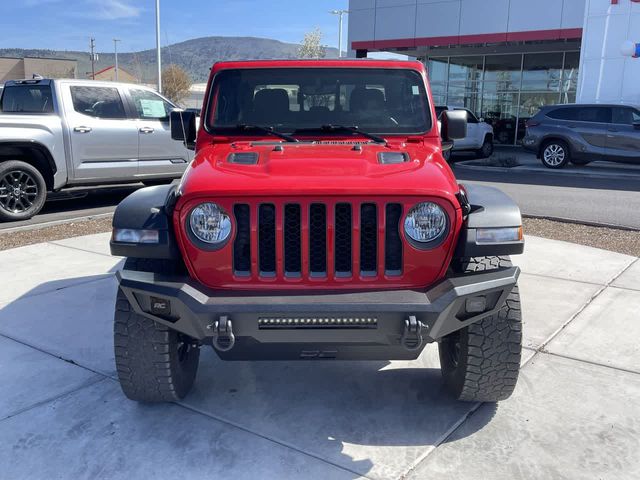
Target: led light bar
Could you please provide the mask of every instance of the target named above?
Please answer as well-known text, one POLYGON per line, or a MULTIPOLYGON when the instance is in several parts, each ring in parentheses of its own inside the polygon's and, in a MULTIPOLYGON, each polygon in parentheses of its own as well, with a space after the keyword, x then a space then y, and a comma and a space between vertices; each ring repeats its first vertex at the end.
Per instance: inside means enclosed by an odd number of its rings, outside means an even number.
POLYGON ((326 317, 262 317, 258 318, 258 326, 260 329, 283 328, 377 328, 378 319, 375 317, 326 317))
POLYGON ((522 226, 518 227, 492 228, 480 228, 476 230, 476 243, 479 245, 483 245, 501 243, 518 242, 523 240, 523 233, 522 226))
POLYGON ((159 231, 155 230, 137 229, 115 228, 114 227, 112 235, 112 241, 120 243, 128 243, 155 244, 159 243, 159 231))

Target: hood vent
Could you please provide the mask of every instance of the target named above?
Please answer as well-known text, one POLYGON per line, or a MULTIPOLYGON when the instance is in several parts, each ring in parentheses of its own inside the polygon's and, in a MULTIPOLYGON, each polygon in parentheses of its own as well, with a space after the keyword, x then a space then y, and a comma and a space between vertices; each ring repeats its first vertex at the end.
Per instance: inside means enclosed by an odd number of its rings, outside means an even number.
POLYGON ((258 163, 259 155, 255 152, 243 152, 239 153, 232 153, 228 156, 227 161, 228 163, 246 165, 254 165, 258 163))
POLYGON ((409 161, 409 157, 408 153, 404 152, 378 152, 378 160, 380 164, 397 164, 404 163, 409 161))

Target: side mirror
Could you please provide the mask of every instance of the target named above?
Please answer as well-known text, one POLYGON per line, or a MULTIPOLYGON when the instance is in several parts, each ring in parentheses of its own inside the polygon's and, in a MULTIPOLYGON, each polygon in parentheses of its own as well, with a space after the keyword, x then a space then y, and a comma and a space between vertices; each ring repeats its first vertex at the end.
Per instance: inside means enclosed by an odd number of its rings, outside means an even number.
POLYGON ((171 139, 183 142, 186 147, 191 150, 195 149, 195 144, 197 131, 196 126, 196 113, 189 111, 172 111, 170 115, 171 139))
POLYGON ((482 117, 481 117, 477 120, 481 123, 485 123, 485 119, 482 117))
POLYGON ((441 117, 441 127, 440 131, 443 141, 447 142, 451 142, 457 139, 464 139, 467 135, 467 112, 463 110, 446 110, 441 117))
POLYGON ((633 125, 636 130, 640 130, 640 122, 634 122, 633 125))

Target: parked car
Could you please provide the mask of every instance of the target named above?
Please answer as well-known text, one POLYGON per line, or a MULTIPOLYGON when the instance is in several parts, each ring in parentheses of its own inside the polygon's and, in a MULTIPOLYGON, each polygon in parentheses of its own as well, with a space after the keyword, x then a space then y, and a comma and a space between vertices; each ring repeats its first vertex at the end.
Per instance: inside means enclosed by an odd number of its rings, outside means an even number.
MULTIPOLYGON (((492 126, 485 122, 484 119, 478 119, 474 113, 467 109, 459 107, 449 106, 436 106, 436 113, 439 118, 444 111, 461 111, 466 113, 467 119, 467 134, 466 138, 455 140, 452 151, 473 151, 478 158, 486 158, 491 156, 493 152, 493 142, 494 134, 492 126)), ((449 154, 448 152, 445 159, 449 160, 449 154)))
POLYGON ((517 119, 511 115, 505 117, 494 119, 492 122, 495 134, 495 138, 498 143, 508 145, 514 145, 514 140, 519 140, 523 138, 525 134, 527 118, 521 117, 517 119))
POLYGON ((30 79, 6 82, 0 101, 0 220, 8 221, 28 219, 37 214, 44 204, 47 193, 72 186, 142 181, 146 183, 161 182, 180 177, 193 154, 182 145, 170 139, 169 114, 176 106, 150 88, 131 84, 77 80, 30 79))
POLYGON ((629 163, 640 163, 640 111, 637 107, 625 105, 581 104, 543 106, 538 113, 528 121, 526 135, 523 142, 525 148, 534 152, 547 168, 563 168, 570 162, 577 165, 583 165, 595 160, 629 163))
MULTIPOLYGON (((116 272, 119 282, 114 321, 115 358, 120 385, 128 398, 139 401, 175 401, 188 393, 196 377, 201 346, 212 346, 222 360, 416 360, 427 344, 438 344, 444 382, 455 398, 467 401, 500 401, 512 395, 521 361, 521 315, 517 282, 519 271, 507 257, 524 249, 520 210, 506 194, 487 186, 459 185, 442 155, 443 144, 466 137, 466 112, 443 111, 439 132, 422 62, 372 60, 365 62, 353 59, 220 62, 213 66, 197 141, 196 158, 178 185, 138 189, 118 206, 113 219, 112 254, 127 257, 123 270, 116 272)), ((196 142, 195 114, 173 111, 171 121, 176 142, 196 142)))

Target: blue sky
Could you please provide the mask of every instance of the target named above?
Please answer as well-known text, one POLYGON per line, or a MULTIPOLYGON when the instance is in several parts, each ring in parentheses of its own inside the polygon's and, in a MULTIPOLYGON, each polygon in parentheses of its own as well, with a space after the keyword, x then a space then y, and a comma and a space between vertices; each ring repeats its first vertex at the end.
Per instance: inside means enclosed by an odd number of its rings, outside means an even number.
MULTIPOLYGON (((118 45, 119 51, 136 51, 155 47, 155 0, 4 0, 1 7, 0 24, 0 48, 38 48, 62 50, 88 50, 89 37, 95 37, 98 51, 113 51, 113 37, 123 40, 118 45)), ((272 38, 288 42, 300 42, 306 32, 319 26, 324 34, 323 43, 330 46, 337 46, 338 17, 327 13, 333 9, 347 9, 349 0, 161 0, 161 40, 163 45, 203 36, 252 36, 272 38)), ((346 45, 347 18, 345 17, 344 44, 346 45)))

